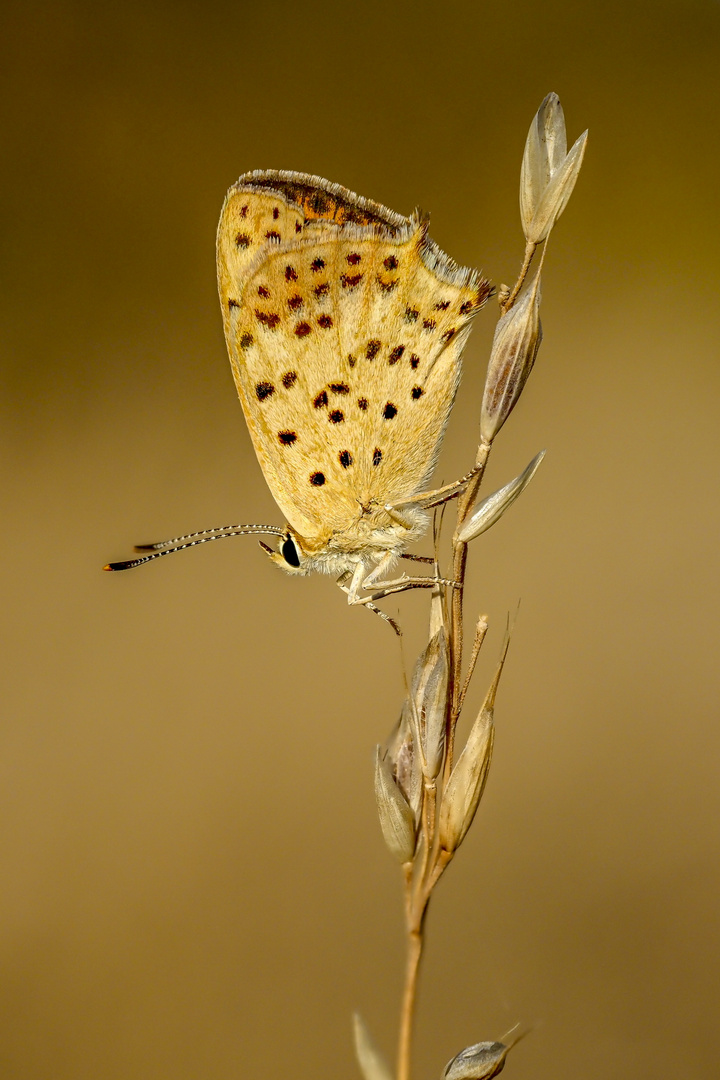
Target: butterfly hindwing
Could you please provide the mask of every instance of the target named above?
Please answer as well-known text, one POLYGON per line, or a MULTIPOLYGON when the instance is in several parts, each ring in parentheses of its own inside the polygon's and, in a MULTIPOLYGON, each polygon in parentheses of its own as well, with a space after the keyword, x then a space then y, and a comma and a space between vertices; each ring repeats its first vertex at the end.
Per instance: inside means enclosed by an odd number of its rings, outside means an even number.
POLYGON ((364 506, 400 502, 423 487, 434 465, 459 380, 461 351, 471 318, 490 291, 480 275, 456 267, 426 236, 426 225, 417 218, 405 219, 336 186, 296 174, 255 174, 230 190, 218 231, 218 272, 227 341, 235 380, 255 449, 274 498, 298 533, 309 538, 352 528, 364 506))

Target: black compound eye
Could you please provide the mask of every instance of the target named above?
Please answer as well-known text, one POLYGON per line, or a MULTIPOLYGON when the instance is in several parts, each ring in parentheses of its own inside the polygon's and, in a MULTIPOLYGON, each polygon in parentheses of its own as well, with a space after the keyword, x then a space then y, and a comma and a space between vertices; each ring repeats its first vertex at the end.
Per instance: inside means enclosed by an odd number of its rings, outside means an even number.
POLYGON ((300 561, 297 548, 292 538, 288 536, 284 541, 281 548, 281 552, 286 562, 291 566, 295 568, 300 568, 300 561))

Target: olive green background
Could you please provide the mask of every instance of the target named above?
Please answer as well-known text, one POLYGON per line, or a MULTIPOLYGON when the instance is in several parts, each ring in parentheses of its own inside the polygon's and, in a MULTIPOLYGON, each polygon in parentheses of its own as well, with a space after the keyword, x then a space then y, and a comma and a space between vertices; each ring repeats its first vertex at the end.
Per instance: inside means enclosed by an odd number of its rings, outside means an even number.
MULTIPOLYGON (((549 453, 523 500, 472 551, 467 608, 488 612, 493 626, 472 704, 489 678, 507 616, 522 600, 497 711, 496 757, 479 818, 431 906, 414 1075, 432 1080, 465 1044, 501 1036, 517 1022, 533 1030, 511 1055, 505 1075, 536 1080, 674 1075, 693 1080, 718 1074, 720 814, 718 695, 718 225, 720 6, 715 2, 451 2, 9 3, 0 28, 2 451, 2 924, 0 1076, 21 1080, 205 1080, 355 1077, 349 1015, 357 1008, 388 1055, 394 1046, 402 965, 401 877, 380 840, 372 789, 371 753, 396 719, 403 692, 398 644, 381 621, 348 606, 329 578, 288 579, 266 561, 253 538, 207 546, 122 576, 100 573, 103 562, 129 556, 132 544, 227 522, 279 521, 255 460, 229 373, 215 288, 214 229, 227 186, 252 167, 313 171, 407 214, 418 204, 432 212, 432 237, 459 262, 479 266, 496 282, 511 281, 523 254, 516 191, 527 125, 547 91, 560 93, 571 141, 590 127, 586 166, 547 251, 543 346, 526 392, 490 460, 489 491, 516 475, 542 446, 549 453)), ((483 375, 496 312, 494 303, 478 319, 465 354, 465 374, 437 477, 449 481, 473 459, 483 375)), ((403 622, 406 666, 421 646, 428 596, 416 594, 386 604, 403 622)))

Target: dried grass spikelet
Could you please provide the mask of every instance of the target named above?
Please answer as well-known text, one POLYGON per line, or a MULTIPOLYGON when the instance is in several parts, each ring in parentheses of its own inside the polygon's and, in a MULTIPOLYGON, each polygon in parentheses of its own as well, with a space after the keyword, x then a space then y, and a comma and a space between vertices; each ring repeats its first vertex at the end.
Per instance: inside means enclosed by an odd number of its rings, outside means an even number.
POLYGON ((427 779, 434 779, 438 775, 443 762, 445 746, 445 726, 448 704, 449 659, 446 633, 442 627, 433 634, 416 663, 410 694, 417 733, 417 741, 420 748, 422 772, 427 779))
POLYGON ((542 338, 542 330, 539 314, 541 294, 539 273, 532 283, 515 304, 497 323, 487 373, 481 412, 481 437, 484 442, 490 443, 509 416, 517 401, 533 366, 542 338))
POLYGON ((364 1022, 359 1014, 355 1013, 353 1017, 353 1027, 356 1056, 364 1080, 393 1080, 393 1073, 384 1057, 375 1044, 364 1022))
POLYGON ((568 154, 564 114, 557 94, 551 93, 545 98, 531 124, 526 141, 521 170, 520 197, 521 218, 526 239, 529 244, 537 245, 545 239, 564 209, 573 190, 583 159, 587 138, 587 131, 580 136, 568 154))
POLYGON ((455 542, 468 543, 495 524, 522 492, 534 475, 546 453, 545 449, 536 455, 521 474, 498 490, 481 501, 467 517, 455 535, 455 542))
POLYGON ((508 1054, 511 1047, 501 1042, 488 1042, 479 1043, 466 1048, 450 1061, 443 1072, 443 1080, 489 1080, 500 1072, 504 1066, 508 1054))
POLYGON ((379 745, 376 750, 375 775, 375 792, 378 811, 383 837, 390 853, 402 864, 412 861, 415 848, 416 836, 415 819, 411 808, 394 779, 390 761, 383 754, 382 749, 379 745))
POLYGON ((417 748, 416 728, 412 704, 408 697, 404 702, 399 721, 388 743, 387 757, 393 768, 393 778, 412 810, 416 824, 419 820, 420 809, 422 801, 423 779, 417 748))
POLYGON ((441 847, 449 852, 455 851, 462 842, 475 816, 486 782, 491 760, 494 737, 493 710, 483 707, 473 725, 464 748, 454 766, 441 800, 439 818, 439 834, 441 847))
POLYGON ((459 847, 472 823, 484 790, 490 766, 494 741, 494 729, 493 716, 497 689, 507 655, 510 640, 508 631, 494 677, 479 713, 472 727, 464 748, 454 765, 441 799, 439 814, 439 836, 441 848, 452 853, 459 847))

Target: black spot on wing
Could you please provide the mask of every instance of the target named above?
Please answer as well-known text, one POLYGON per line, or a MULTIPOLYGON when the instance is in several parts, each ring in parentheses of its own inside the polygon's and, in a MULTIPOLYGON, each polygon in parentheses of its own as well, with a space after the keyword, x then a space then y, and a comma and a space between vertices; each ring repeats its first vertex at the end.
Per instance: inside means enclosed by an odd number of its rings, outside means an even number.
POLYGON ((255 389, 256 395, 259 401, 263 401, 272 395, 275 391, 275 387, 269 382, 264 381, 256 384, 255 389))

